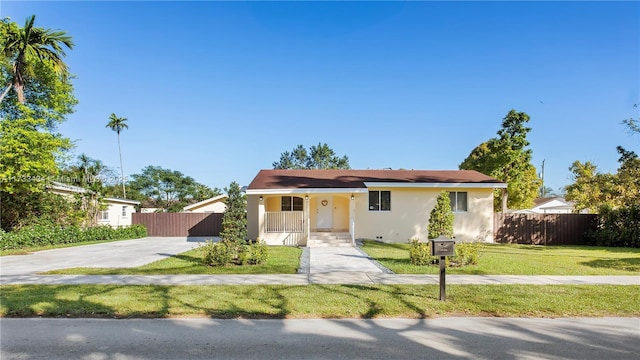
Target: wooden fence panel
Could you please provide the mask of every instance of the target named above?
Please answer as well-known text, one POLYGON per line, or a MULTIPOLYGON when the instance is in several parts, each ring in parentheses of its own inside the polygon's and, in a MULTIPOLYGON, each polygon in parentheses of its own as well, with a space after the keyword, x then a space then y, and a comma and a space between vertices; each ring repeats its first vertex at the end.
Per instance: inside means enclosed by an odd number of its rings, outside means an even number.
POLYGON ((544 245, 586 245, 586 240, 585 236, 588 231, 595 229, 597 219, 597 215, 589 214, 526 214, 494 213, 494 240, 498 243, 510 243, 544 245))
POLYGON ((149 236, 167 237, 184 236, 219 236, 221 228, 223 214, 219 213, 134 213, 132 219, 132 224, 140 224, 145 225, 149 236))

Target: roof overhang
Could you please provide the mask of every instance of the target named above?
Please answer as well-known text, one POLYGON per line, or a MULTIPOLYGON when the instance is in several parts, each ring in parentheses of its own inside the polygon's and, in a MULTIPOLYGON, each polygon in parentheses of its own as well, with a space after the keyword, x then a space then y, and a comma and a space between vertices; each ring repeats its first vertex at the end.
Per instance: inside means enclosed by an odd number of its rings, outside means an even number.
POLYGON ((364 184, 369 188, 379 188, 384 187, 388 188, 392 187, 397 188, 479 188, 484 189, 507 188, 507 183, 414 183, 392 182, 365 182, 364 184))
POLYGON ((139 205, 140 203, 140 201, 126 199, 114 198, 104 198, 104 201, 111 203, 118 203, 134 205, 139 205))
POLYGON ((247 195, 255 195, 288 194, 333 194, 338 193, 342 194, 363 193, 367 193, 369 189, 363 188, 310 188, 306 189, 302 188, 303 189, 248 189, 246 192, 247 195))

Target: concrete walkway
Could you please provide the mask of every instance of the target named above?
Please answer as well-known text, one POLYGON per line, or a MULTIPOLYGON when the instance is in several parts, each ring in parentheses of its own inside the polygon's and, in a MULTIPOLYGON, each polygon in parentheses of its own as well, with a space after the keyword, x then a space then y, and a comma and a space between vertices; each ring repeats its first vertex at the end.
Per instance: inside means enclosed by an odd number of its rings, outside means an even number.
MULTIPOLYGON (((387 285, 414 284, 418 285, 439 283, 438 275, 394 274, 355 272, 328 272, 316 274, 285 274, 263 275, 22 275, 0 276, 0 285, 33 284, 98 284, 121 285, 144 285, 148 284, 165 285, 298 285, 321 284, 354 284, 371 285, 376 284, 387 285)), ((458 284, 498 285, 503 284, 557 285, 640 285, 640 276, 532 276, 510 275, 446 275, 446 281, 447 285, 458 284)))
MULTIPOLYGON (((371 259, 357 247, 332 247, 304 248, 301 260, 301 272, 296 274, 252 275, 38 275, 39 272, 70 267, 129 267, 138 266, 186 251, 198 246, 202 239, 170 238, 148 238, 142 239, 43 251, 27 255, 0 257, 0 285, 19 284, 101 284, 134 285, 152 284, 165 285, 252 285, 257 284, 272 285, 345 284, 439 284, 439 275, 394 274, 371 259)), ((501 284, 566 285, 570 284, 591 285, 640 285, 640 275, 634 276, 531 276, 509 275, 447 275, 446 280, 447 284, 501 284)))

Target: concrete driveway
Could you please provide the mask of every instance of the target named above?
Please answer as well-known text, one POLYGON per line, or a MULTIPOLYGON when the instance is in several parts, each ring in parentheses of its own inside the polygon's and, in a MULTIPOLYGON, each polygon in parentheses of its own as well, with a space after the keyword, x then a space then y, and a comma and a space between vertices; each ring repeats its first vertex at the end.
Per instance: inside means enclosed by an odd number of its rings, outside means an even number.
POLYGON ((204 242, 207 238, 183 237, 149 237, 140 239, 129 240, 41 251, 25 255, 0 256, 0 275, 4 276, 15 275, 26 275, 46 271, 65 268, 86 267, 136 267, 175 255, 195 248, 204 242))

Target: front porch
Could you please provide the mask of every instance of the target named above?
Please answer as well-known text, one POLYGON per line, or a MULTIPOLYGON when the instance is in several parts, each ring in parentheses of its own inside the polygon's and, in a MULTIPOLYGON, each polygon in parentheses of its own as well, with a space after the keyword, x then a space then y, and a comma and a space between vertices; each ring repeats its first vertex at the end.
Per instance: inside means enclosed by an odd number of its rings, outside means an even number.
POLYGON ((259 238, 267 243, 275 245, 306 246, 353 246, 354 242, 355 212, 355 197, 351 194, 306 194, 301 196, 273 194, 258 196, 259 238))

